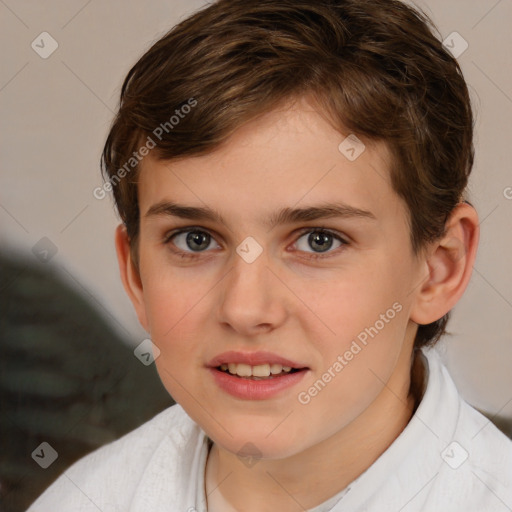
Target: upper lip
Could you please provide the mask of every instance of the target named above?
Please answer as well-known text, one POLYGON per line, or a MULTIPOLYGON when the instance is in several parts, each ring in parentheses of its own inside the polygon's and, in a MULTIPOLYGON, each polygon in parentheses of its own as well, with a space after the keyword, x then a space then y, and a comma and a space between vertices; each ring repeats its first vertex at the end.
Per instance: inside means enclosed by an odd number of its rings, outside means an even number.
POLYGON ((270 352, 261 351, 257 352, 249 352, 230 351, 219 354, 207 363, 207 367, 217 367, 223 364, 238 363, 247 364, 251 366, 255 366, 265 364, 279 364, 283 366, 288 366, 297 369, 306 368, 306 366, 291 360, 270 352))

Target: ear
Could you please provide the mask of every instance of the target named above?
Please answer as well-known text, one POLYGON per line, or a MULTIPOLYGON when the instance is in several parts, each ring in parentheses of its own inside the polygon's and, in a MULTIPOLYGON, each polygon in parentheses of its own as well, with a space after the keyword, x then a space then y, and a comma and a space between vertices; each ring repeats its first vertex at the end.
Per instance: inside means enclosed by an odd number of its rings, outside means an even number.
POLYGON ((149 332, 144 300, 143 293, 143 288, 139 272, 132 259, 130 248, 130 241, 125 226, 122 224, 116 228, 115 239, 116 250, 122 283, 136 311, 139 321, 145 330, 149 332))
POLYGON ((415 301, 411 313, 411 319, 418 324, 424 325, 434 322, 442 317, 451 310, 462 296, 469 282, 476 257, 479 238, 479 227, 478 216, 474 208, 467 203, 460 203, 455 208, 447 222, 445 235, 439 240, 435 242, 427 249, 424 263, 422 270, 426 276, 416 293, 415 301))

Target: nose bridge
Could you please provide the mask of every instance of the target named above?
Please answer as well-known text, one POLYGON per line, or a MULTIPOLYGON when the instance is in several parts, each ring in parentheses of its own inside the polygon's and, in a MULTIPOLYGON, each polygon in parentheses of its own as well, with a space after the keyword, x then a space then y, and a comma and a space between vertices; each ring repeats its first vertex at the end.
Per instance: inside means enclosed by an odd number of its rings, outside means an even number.
POLYGON ((269 263, 267 255, 265 251, 256 256, 250 250, 245 254, 241 253, 244 247, 241 243, 233 257, 232 270, 226 281, 226 287, 225 292, 226 298, 233 297, 237 300, 245 298, 246 304, 255 301, 265 301, 267 297, 266 282, 270 273, 267 267, 269 263))
POLYGON ((269 268, 271 264, 268 254, 258 243, 259 249, 252 240, 248 240, 241 243, 237 248, 233 257, 231 270, 223 281, 223 292, 219 307, 220 320, 231 325, 235 329, 240 331, 247 330, 265 324, 275 326, 283 320, 284 302, 279 298, 280 290, 277 284, 271 282, 274 277, 269 268))

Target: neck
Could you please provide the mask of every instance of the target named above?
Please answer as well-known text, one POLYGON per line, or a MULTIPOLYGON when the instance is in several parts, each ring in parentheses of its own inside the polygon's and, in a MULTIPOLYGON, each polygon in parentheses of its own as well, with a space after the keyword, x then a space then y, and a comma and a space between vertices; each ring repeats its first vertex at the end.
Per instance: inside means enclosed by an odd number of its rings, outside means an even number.
POLYGON ((296 511, 298 506, 306 510, 319 505, 345 488, 368 468, 393 442, 409 422, 421 399, 421 387, 423 376, 421 361, 415 356, 411 372, 401 379, 392 377, 372 404, 361 415, 339 432, 306 450, 285 459, 276 460, 262 459, 250 467, 243 466, 236 455, 215 444, 212 446, 207 462, 205 475, 208 512, 243 510, 247 512, 296 511), (410 373, 415 377, 411 382, 410 373))

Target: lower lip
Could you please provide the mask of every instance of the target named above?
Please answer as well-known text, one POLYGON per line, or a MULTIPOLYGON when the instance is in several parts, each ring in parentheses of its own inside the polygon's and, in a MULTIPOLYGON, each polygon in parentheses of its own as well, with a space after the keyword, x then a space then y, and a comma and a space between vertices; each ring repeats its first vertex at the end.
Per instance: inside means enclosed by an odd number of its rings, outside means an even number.
POLYGON ((221 371, 214 368, 209 368, 218 386, 223 390, 233 396, 238 398, 252 400, 262 400, 274 397, 282 391, 295 385, 303 379, 308 370, 306 369, 272 378, 257 380, 248 379, 234 376, 226 372, 221 371))

